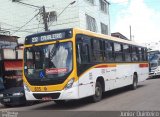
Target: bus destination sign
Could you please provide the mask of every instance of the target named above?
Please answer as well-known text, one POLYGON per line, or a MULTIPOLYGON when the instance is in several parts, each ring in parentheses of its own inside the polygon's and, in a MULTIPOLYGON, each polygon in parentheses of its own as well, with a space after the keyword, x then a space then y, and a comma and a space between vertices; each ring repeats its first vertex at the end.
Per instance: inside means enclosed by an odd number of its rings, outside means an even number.
POLYGON ((72 30, 70 29, 65 29, 67 30, 52 31, 40 33, 31 35, 26 37, 25 42, 25 44, 34 44, 39 43, 52 41, 57 40, 68 39, 72 37, 72 30))
POLYGON ((45 42, 53 40, 57 40, 65 38, 65 33, 54 33, 56 34, 51 34, 39 36, 32 37, 31 39, 31 43, 45 42))

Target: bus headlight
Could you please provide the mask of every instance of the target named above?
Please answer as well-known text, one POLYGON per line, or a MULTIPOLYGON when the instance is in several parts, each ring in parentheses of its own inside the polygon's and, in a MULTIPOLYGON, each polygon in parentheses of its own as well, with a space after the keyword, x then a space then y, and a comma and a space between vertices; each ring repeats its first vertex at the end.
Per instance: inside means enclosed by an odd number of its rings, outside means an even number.
POLYGON ((65 90, 70 89, 72 86, 74 82, 74 78, 70 79, 65 87, 65 90))
POLYGON ((30 92, 30 90, 26 84, 24 82, 24 90, 25 90, 29 92, 30 92))

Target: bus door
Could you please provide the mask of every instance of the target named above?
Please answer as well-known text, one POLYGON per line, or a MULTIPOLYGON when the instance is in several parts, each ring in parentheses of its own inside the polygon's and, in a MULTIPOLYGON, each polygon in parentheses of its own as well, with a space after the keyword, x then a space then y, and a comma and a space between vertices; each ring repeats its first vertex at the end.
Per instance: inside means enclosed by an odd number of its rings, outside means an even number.
POLYGON ((80 98, 85 97, 89 95, 92 95, 94 91, 93 84, 93 80, 90 76, 93 74, 90 71, 86 72, 92 65, 91 66, 90 57, 90 40, 86 37, 88 36, 84 36, 78 35, 77 38, 77 42, 76 46, 77 50, 77 74, 79 77, 79 89, 78 87, 79 92, 79 96, 80 98))

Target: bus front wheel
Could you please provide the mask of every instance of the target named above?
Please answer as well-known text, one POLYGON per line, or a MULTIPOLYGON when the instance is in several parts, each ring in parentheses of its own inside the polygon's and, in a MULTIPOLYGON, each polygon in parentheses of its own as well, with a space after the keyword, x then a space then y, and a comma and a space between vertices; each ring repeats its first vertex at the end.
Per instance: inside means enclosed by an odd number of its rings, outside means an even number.
POLYGON ((96 82, 95 90, 95 94, 93 95, 92 100, 93 102, 97 102, 101 100, 102 98, 102 94, 103 90, 102 92, 102 86, 100 82, 96 82))

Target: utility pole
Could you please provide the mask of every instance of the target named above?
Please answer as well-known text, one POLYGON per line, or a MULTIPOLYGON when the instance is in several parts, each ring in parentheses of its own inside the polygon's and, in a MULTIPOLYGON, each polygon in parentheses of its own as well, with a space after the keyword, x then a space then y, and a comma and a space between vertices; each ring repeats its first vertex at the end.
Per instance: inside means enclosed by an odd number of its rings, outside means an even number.
POLYGON ((132 33, 131 24, 130 27, 130 40, 132 40, 132 33))
POLYGON ((44 29, 46 31, 48 31, 48 26, 47 19, 47 15, 45 10, 45 6, 42 6, 42 15, 43 19, 44 29))

